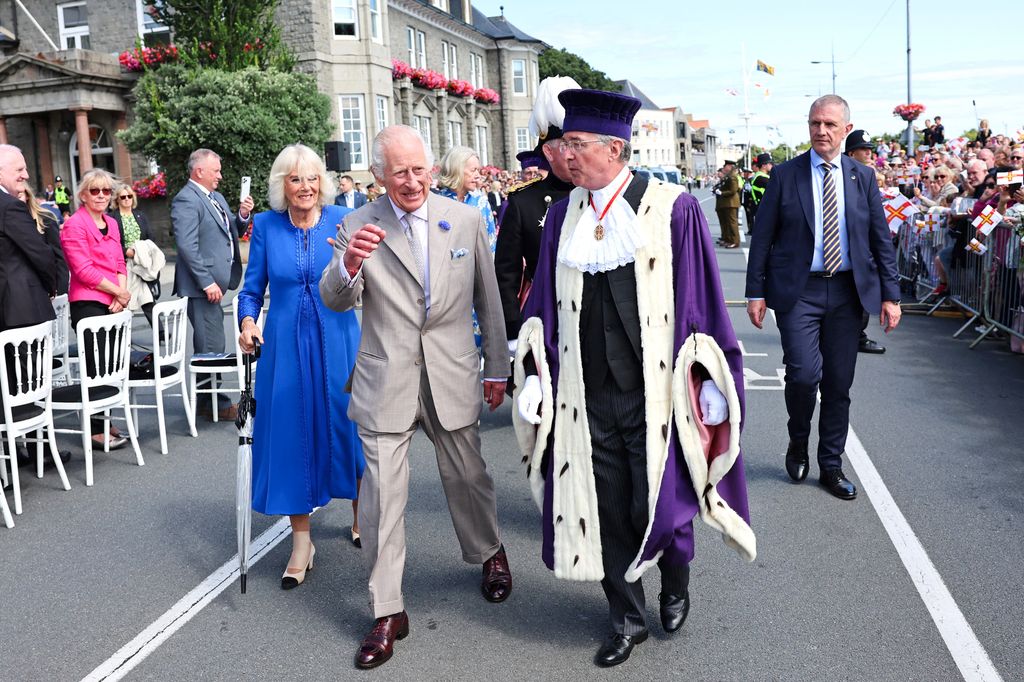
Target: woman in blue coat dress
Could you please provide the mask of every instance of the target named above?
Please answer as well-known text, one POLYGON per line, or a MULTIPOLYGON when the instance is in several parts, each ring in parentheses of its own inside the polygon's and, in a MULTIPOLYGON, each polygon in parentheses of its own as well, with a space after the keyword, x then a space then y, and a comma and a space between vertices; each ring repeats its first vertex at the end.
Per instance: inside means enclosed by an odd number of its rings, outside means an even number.
POLYGON ((292 553, 281 582, 282 590, 301 585, 314 560, 315 549, 310 537, 310 512, 336 498, 353 499, 353 542, 358 543, 355 500, 365 463, 355 425, 347 418, 348 396, 344 389, 359 345, 359 326, 354 312, 337 313, 323 306, 317 284, 332 255, 327 239, 335 235, 342 217, 349 209, 332 205, 336 189, 317 153, 298 144, 286 147, 276 159, 270 171, 268 199, 273 210, 255 215, 244 287, 239 294, 240 347, 251 352, 254 337, 262 341, 261 357, 257 366, 255 390, 257 409, 253 438, 252 508, 259 513, 289 515, 293 533, 292 553), (272 299, 263 333, 256 324, 268 286, 272 299))

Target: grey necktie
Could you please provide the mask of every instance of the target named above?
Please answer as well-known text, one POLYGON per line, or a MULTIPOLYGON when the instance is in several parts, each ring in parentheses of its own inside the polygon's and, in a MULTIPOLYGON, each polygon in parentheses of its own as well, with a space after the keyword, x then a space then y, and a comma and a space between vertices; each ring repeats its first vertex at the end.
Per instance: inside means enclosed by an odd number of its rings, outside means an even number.
POLYGON ((417 268, 421 283, 425 283, 423 253, 414 229, 412 227, 414 218, 412 213, 407 213, 403 216, 402 221, 406 236, 409 242, 417 268))

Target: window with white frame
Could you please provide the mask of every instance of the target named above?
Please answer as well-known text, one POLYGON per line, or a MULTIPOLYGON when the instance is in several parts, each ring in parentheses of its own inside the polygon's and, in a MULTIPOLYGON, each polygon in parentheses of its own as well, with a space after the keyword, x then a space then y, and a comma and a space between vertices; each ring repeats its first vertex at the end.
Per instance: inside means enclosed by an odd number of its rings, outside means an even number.
POLYGON ((57 6, 59 31, 59 38, 61 49, 90 49, 90 41, 86 1, 62 4, 57 6))
POLYGON ((474 88, 480 88, 484 87, 484 82, 483 59, 479 54, 474 53, 470 53, 470 81, 474 88))
POLYGON ((456 45, 453 43, 449 43, 449 60, 451 74, 450 79, 459 79, 458 70, 458 62, 456 45))
MULTIPOLYGON (((142 38, 145 45, 170 44, 170 30, 168 26, 159 22, 153 15, 154 8, 142 0, 136 0, 136 9, 139 27, 139 34, 142 38)), ((164 0, 157 0, 154 4, 162 9, 164 0)))
POLYGON ((431 4, 436 7, 446 12, 450 12, 450 7, 449 0, 431 0, 431 4))
POLYGON ((418 131, 422 137, 428 149, 432 147, 431 130, 431 121, 430 117, 424 116, 413 116, 412 127, 418 131))
POLYGON ((447 126, 448 134, 449 148, 462 145, 462 123, 457 121, 448 121, 447 126))
POLYGON ((376 104, 375 109, 376 115, 377 131, 378 133, 386 127, 387 127, 389 117, 388 115, 389 101, 387 97, 380 96, 376 96, 376 104))
POLYGON ((407 63, 411 66, 416 66, 415 36, 415 30, 411 27, 407 27, 406 29, 407 63))
POLYGON ((530 143, 529 132, 528 128, 521 127, 515 129, 516 139, 516 151, 518 152, 531 149, 530 143))
POLYGON ((339 107, 341 126, 341 138, 350 144, 351 161, 353 169, 366 168, 366 131, 364 119, 364 104, 363 95, 339 95, 339 107))
POLYGON ((369 0, 369 7, 370 25, 371 39, 375 42, 382 43, 382 31, 381 4, 385 0, 369 0))
POLYGON ((416 31, 416 45, 417 65, 421 68, 427 68, 427 63, 425 41, 425 33, 422 31, 416 31))
POLYGON ((531 74, 532 90, 535 94, 538 90, 539 86, 539 67, 537 61, 531 61, 531 74))
POLYGON ((475 149, 478 153, 481 165, 488 165, 489 161, 488 144, 488 127, 479 125, 475 127, 475 149))
POLYGON ((447 41, 442 41, 441 44, 442 72, 445 77, 451 79, 449 63, 449 51, 448 49, 449 45, 447 41))
POLYGON ((357 13, 356 0, 332 0, 332 17, 334 36, 337 38, 353 38, 358 37, 357 28, 357 13))
POLYGON ((525 96, 527 93, 526 68, 526 61, 519 59, 511 59, 512 71, 512 77, 513 95, 520 96, 525 96))

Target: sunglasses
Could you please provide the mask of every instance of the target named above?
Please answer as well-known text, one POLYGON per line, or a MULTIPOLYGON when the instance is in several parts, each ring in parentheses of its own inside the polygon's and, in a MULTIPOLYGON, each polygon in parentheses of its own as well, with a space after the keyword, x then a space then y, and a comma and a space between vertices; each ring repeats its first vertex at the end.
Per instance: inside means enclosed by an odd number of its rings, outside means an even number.
POLYGON ((108 196, 111 195, 112 191, 110 188, 100 188, 94 187, 89 189, 90 196, 97 196, 101 194, 104 196, 108 196))
POLYGON ((118 197, 119 200, 132 200, 134 196, 128 195, 123 195, 118 197))

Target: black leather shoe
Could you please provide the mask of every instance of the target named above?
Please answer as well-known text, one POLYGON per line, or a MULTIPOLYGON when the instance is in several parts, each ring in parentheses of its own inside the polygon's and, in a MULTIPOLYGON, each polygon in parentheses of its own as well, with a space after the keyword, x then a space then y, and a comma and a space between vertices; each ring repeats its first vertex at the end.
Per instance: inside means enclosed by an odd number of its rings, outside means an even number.
POLYGON ((666 633, 673 633, 680 629, 686 620, 690 606, 690 600, 688 590, 681 596, 663 593, 659 594, 661 622, 666 633))
POLYGON ((791 479, 797 482, 801 482, 806 478, 809 467, 809 459, 807 445, 807 441, 801 441, 791 440, 788 447, 785 458, 785 464, 786 470, 791 479))
POLYGON ((850 500, 855 499, 857 493, 856 488, 845 476, 840 468, 831 470, 823 471, 820 478, 820 482, 830 493, 839 498, 845 500, 850 500))
POLYGON ((595 664, 604 667, 611 667, 622 663, 628 659, 634 647, 648 639, 649 632, 645 631, 639 634, 631 636, 613 632, 604 642, 599 649, 595 657, 595 664))
POLYGON ((886 347, 885 347, 870 339, 865 337, 860 340, 859 344, 858 351, 862 353, 878 354, 882 354, 886 352, 886 347))
POLYGON ((481 589, 484 596, 490 603, 500 603, 509 597, 512 587, 512 578, 506 553, 502 544, 497 553, 483 563, 481 589))

